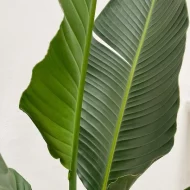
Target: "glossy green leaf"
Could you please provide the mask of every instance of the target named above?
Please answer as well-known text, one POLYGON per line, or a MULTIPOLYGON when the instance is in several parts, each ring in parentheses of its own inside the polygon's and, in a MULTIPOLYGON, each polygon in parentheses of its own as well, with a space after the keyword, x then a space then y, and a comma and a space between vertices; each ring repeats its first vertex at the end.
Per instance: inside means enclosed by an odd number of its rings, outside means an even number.
POLYGON ((156 160, 163 156, 171 150, 174 142, 174 135, 176 131, 176 120, 179 103, 178 77, 182 62, 185 46, 186 32, 188 24, 186 2, 183 0, 111 0, 96 21, 94 31, 106 45, 95 40, 93 40, 91 47, 88 70, 86 80, 81 124, 78 165, 78 173, 85 186, 88 190, 128 190, 139 176, 156 160))
POLYGON ((32 190, 31 187, 27 181, 14 170, 13 169, 9 169, 6 165, 1 155, 0 156, 0 190, 32 190))
POLYGON ((38 64, 34 68, 30 85, 23 94, 20 103, 20 108, 29 115, 29 116, 36 125, 47 143, 49 150, 53 157, 60 159, 62 164, 70 170, 76 159, 78 143, 78 139, 80 123, 80 119, 85 78, 92 33, 92 29, 94 22, 94 16, 96 0, 59 0, 64 12, 64 19, 59 30, 51 43, 46 57, 38 64))
POLYGON ((190 190, 190 187, 189 187, 184 190, 190 190))

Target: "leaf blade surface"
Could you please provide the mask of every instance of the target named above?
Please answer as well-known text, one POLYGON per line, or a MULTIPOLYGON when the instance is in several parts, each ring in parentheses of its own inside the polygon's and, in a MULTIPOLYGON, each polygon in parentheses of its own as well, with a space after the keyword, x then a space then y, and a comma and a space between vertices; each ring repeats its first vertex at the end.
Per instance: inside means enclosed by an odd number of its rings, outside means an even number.
POLYGON ((185 45, 186 31, 188 23, 186 4, 184 0, 139 0, 135 1, 129 0, 111 0, 96 21, 94 31, 104 42, 117 52, 117 54, 106 46, 95 40, 92 42, 84 96, 80 138, 78 169, 79 176, 88 190, 106 189, 115 187, 114 182, 125 182, 121 189, 129 189, 134 182, 154 161, 163 156, 170 151, 173 145, 174 137, 176 130, 176 120, 179 102, 178 77, 182 61, 185 45))

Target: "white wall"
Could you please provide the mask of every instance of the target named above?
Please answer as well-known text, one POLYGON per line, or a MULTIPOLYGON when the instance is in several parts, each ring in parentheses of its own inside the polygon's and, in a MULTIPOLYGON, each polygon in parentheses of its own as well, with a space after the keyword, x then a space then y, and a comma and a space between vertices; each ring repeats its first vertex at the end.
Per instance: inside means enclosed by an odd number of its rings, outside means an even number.
MULTIPOLYGON (((47 150, 46 145, 41 136, 28 117, 18 109, 18 105, 21 94, 28 84, 31 76, 32 69, 35 63, 42 59, 46 52, 49 43, 53 36, 56 32, 62 19, 62 14, 57 0, 0 0, 0 150, 9 166, 18 170, 31 184, 34 190, 47 190, 68 189, 67 175, 67 171, 61 166, 59 162, 51 158, 47 150)), ((186 186, 190 185, 190 162, 190 155, 187 154, 190 152, 190 118, 188 122, 188 116, 190 116, 190 102, 188 106, 187 102, 190 98, 190 63, 190 32, 188 32, 188 42, 183 66, 180 77, 181 97, 181 106, 178 119, 178 130, 174 147, 170 154, 158 161, 137 181, 132 190, 183 190, 186 186)), ((98 0, 98 13, 109 0, 98 0)), ((81 183, 79 190, 85 190, 81 183)), ((189 8, 190 8, 190 1, 187 0, 189 8)))

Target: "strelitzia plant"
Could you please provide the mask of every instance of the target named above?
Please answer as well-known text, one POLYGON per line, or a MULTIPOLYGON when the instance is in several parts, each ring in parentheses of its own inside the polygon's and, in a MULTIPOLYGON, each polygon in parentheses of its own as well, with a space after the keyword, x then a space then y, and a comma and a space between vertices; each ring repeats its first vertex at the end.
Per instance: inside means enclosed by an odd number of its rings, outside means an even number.
POLYGON ((87 190, 128 190, 151 164, 169 152, 173 146, 176 129, 176 120, 179 103, 179 96, 178 77, 182 62, 185 46, 186 32, 188 24, 186 0, 111 0, 98 17, 94 24, 94 17, 96 5, 96 0, 58 0, 64 12, 64 18, 56 35, 51 42, 48 52, 44 59, 34 67, 30 84, 21 97, 20 107, 32 120, 39 130, 47 144, 49 151, 53 157, 60 160, 62 165, 69 170, 69 176, 70 190, 76 190, 76 179, 77 173, 87 190), (92 37, 92 31, 102 40, 97 40, 96 36, 92 37))

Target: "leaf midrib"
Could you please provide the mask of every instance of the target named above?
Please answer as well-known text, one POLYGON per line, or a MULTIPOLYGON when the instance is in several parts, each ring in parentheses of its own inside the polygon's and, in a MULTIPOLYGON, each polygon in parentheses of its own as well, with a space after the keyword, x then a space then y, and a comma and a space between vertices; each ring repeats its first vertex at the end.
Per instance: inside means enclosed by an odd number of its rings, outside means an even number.
POLYGON ((109 177, 113 160, 115 150, 117 143, 118 138, 122 122, 122 120, 127 103, 134 76, 136 68, 144 43, 147 33, 151 19, 155 4, 157 0, 152 0, 149 12, 147 16, 147 17, 142 35, 140 40, 139 43, 136 54, 134 58, 129 76, 126 87, 121 105, 121 108, 119 113, 118 118, 116 125, 115 131, 113 136, 114 138, 111 146, 110 153, 108 160, 107 166, 106 167, 106 171, 104 177, 103 183, 102 190, 106 190, 107 188, 109 177))
POLYGON ((72 156, 71 171, 75 172, 77 169, 77 164, 78 150, 79 134, 80 128, 80 124, 82 105, 83 99, 84 89, 86 74, 88 63, 88 58, 90 50, 90 46, 92 37, 92 31, 94 23, 94 19, 96 6, 96 0, 92 0, 91 5, 89 11, 90 15, 89 16, 89 22, 87 30, 87 34, 84 51, 84 57, 81 72, 81 76, 79 84, 77 99, 76 110, 75 118, 74 122, 74 126, 73 145, 72 156))

